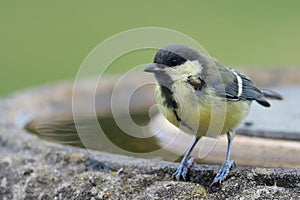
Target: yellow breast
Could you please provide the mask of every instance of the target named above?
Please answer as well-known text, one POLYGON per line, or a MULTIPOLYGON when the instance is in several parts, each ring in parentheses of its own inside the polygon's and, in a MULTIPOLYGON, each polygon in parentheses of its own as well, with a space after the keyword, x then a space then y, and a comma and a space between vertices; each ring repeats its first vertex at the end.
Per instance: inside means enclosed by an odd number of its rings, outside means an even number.
POLYGON ((174 114, 173 110, 163 105, 164 98, 161 95, 160 90, 160 86, 157 85, 155 92, 156 100, 159 105, 159 110, 169 121, 182 130, 188 133, 193 134, 199 136, 203 136, 214 137, 227 133, 231 129, 235 129, 242 121, 246 116, 248 112, 250 105, 250 101, 227 101, 213 94, 205 95, 197 94, 195 90, 191 87, 186 84, 180 83, 175 82, 172 87, 173 94, 178 106, 177 112, 179 117, 182 119, 179 123, 174 114))

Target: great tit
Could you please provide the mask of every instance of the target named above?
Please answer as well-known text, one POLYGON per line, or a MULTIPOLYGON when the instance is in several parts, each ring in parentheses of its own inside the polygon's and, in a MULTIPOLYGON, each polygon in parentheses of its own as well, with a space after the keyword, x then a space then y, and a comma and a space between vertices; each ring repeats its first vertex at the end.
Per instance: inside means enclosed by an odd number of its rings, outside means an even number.
POLYGON ((195 135, 194 140, 184 156, 179 166, 173 176, 177 180, 186 179, 188 170, 193 162, 193 158, 189 159, 189 155, 198 141, 202 136, 214 137, 223 134, 227 134, 228 144, 226 158, 213 181, 212 184, 219 183, 225 179, 228 175, 230 168, 234 165, 234 161, 230 159, 231 148, 236 128, 246 116, 253 100, 264 106, 269 108, 270 104, 265 98, 282 99, 281 95, 273 91, 258 89, 254 83, 246 76, 233 69, 227 67, 214 58, 207 55, 201 54, 195 50, 183 45, 173 44, 162 48, 157 52, 154 58, 154 62, 143 69, 146 72, 154 73, 156 81, 155 96, 160 112, 172 123, 187 133, 195 135))

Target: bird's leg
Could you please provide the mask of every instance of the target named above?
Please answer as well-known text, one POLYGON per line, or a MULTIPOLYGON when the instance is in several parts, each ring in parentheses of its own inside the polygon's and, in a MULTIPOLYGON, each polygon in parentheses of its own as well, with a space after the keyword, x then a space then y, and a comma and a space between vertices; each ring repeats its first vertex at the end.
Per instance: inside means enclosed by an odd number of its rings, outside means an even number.
POLYGON ((216 183, 221 183, 228 175, 231 167, 235 165, 234 161, 232 160, 230 160, 231 148, 233 139, 235 135, 235 132, 230 130, 227 134, 228 144, 226 157, 225 161, 219 170, 211 185, 212 186, 216 183))
POLYGON ((184 156, 176 171, 173 175, 173 178, 177 180, 180 180, 181 176, 185 181, 187 177, 187 174, 188 170, 193 163, 194 162, 194 158, 193 157, 189 159, 188 159, 190 154, 195 146, 199 139, 200 138, 195 137, 192 144, 189 148, 185 155, 184 156))

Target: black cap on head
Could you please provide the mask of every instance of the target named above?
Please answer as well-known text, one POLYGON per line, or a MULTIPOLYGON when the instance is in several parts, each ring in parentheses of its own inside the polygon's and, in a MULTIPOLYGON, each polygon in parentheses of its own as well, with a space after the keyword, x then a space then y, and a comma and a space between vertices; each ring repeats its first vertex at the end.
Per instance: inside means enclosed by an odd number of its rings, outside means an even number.
POLYGON ((186 61, 189 60, 191 61, 196 60, 201 58, 201 55, 196 51, 184 45, 173 44, 162 48, 157 52, 154 59, 154 63, 161 64, 171 67, 177 66, 182 64, 186 61))

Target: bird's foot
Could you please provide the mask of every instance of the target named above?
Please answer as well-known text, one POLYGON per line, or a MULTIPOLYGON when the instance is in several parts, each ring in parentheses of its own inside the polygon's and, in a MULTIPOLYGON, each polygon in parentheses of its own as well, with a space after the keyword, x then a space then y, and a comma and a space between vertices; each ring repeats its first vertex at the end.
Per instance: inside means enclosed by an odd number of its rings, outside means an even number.
POLYGON ((211 187, 217 183, 220 183, 227 178, 228 175, 230 170, 234 165, 235 167, 235 164, 233 160, 226 160, 223 164, 219 170, 210 187, 211 187))
POLYGON ((177 181, 181 179, 181 177, 184 181, 185 180, 187 179, 187 175, 189 168, 193 165, 194 161, 194 158, 193 157, 188 160, 187 159, 182 161, 173 175, 173 179, 177 180, 177 181))

